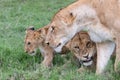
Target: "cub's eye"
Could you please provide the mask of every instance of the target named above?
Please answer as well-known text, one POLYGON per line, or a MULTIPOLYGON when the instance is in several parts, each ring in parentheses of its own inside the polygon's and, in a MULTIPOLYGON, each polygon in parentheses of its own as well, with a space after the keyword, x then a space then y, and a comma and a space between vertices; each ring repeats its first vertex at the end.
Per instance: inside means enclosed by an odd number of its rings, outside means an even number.
POLYGON ((32 43, 28 42, 27 45, 30 45, 32 43))
POLYGON ((54 28, 56 27, 52 26, 52 30, 56 29, 54 28))
POLYGON ((88 41, 90 42, 87 42, 86 46, 87 48, 91 48, 92 46, 92 42, 88 41))
POLYGON ((74 48, 79 49, 79 46, 75 46, 74 48))
POLYGON ((85 54, 84 56, 83 54, 83 57, 88 59, 89 58, 89 54, 85 54))
POLYGON ((80 50, 79 46, 74 46, 74 51, 77 52, 78 55, 80 50))

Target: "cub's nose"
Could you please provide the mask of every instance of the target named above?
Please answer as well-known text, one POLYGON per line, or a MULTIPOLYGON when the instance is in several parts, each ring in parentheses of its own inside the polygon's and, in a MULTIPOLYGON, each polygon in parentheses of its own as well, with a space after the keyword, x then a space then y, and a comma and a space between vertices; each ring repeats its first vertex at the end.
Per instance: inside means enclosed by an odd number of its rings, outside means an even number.
POLYGON ((47 45, 49 45, 49 42, 46 42, 47 45))
POLYGON ((32 51, 32 53, 35 53, 35 51, 32 51))

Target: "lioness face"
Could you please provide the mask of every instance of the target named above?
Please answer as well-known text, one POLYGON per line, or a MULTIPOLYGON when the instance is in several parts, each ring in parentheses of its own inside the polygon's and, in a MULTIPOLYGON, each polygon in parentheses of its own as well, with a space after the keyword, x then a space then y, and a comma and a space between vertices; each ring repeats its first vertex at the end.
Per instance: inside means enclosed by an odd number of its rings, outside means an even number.
POLYGON ((62 24, 57 24, 57 27, 56 24, 52 23, 49 28, 48 31, 48 33, 46 37, 46 43, 50 46, 55 49, 56 52, 61 52, 62 47, 63 47, 69 38, 68 36, 67 38, 67 36, 69 32, 67 30, 65 25, 61 23, 62 24))
POLYGON ((33 30, 32 28, 30 28, 26 30, 26 33, 24 46, 25 52, 32 56, 36 54, 36 50, 39 46, 41 43, 42 45, 43 39, 40 33, 42 31, 38 30, 40 31, 33 30))
POLYGON ((56 14, 54 18, 53 19, 53 20, 49 25, 48 33, 47 34, 45 43, 49 44, 52 48, 55 48, 53 49, 57 52, 61 52, 62 48, 68 41, 69 40, 74 36, 74 31, 72 32, 69 31, 74 30, 76 29, 74 27, 72 30, 72 27, 70 27, 71 22, 75 19, 74 18, 72 14, 70 14, 66 13, 66 16, 68 20, 66 22, 64 18, 59 18, 62 17, 58 14, 56 14))

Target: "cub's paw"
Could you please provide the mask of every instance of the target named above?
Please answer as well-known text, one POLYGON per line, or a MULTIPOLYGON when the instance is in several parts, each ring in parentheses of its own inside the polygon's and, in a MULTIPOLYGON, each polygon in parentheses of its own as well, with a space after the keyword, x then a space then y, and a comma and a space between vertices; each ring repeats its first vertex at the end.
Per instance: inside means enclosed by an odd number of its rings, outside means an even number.
POLYGON ((44 60, 41 64, 42 67, 47 68, 52 68, 53 67, 53 63, 44 62, 44 60))
POLYGON ((85 68, 82 67, 77 70, 80 74, 81 73, 86 71, 85 68))

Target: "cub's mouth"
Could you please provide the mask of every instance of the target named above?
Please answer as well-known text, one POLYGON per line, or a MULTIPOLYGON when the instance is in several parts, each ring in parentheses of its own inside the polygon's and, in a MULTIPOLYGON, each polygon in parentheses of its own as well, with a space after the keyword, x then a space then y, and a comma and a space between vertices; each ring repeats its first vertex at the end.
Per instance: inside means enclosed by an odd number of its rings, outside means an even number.
POLYGON ((83 63, 85 63, 89 62, 93 60, 93 56, 85 60, 82 60, 83 63))
POLYGON ((36 51, 34 51, 27 53, 31 56, 34 56, 36 53, 36 51))
POLYGON ((80 61, 82 62, 80 63, 83 64, 85 66, 91 66, 93 62, 93 57, 90 58, 85 60, 80 61))
POLYGON ((88 60, 83 60, 82 63, 87 63, 93 60, 91 59, 86 59, 88 60))

